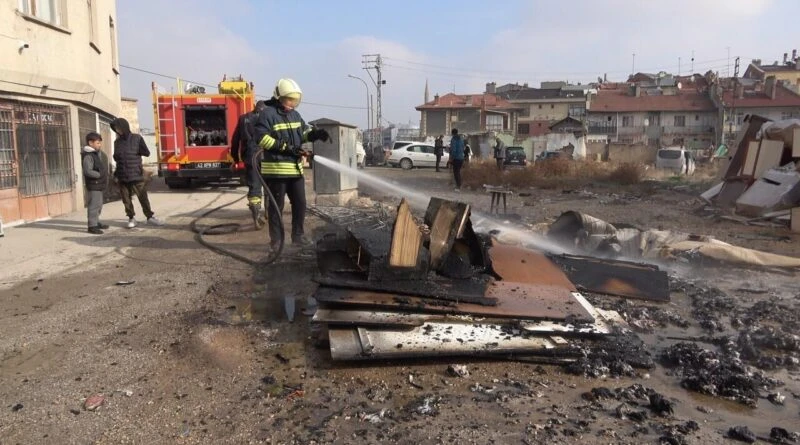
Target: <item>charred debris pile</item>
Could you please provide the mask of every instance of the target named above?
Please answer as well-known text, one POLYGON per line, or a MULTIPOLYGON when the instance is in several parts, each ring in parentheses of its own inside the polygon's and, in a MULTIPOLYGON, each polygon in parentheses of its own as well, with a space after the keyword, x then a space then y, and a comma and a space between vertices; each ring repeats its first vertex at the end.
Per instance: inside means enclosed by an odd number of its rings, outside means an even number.
POLYGON ((616 312, 593 307, 579 290, 660 301, 669 301, 669 281, 666 273, 653 266, 614 260, 568 255, 552 255, 514 245, 502 244, 489 235, 476 233, 470 219, 470 205, 432 197, 421 222, 414 218, 405 200, 400 203, 394 225, 383 227, 351 225, 324 237, 317 244, 318 273, 315 279, 320 285, 314 296, 319 306, 311 321, 324 328, 333 360, 358 360, 453 356, 491 356, 565 365, 569 372, 590 375, 635 375, 634 368, 652 368, 654 360, 616 312))

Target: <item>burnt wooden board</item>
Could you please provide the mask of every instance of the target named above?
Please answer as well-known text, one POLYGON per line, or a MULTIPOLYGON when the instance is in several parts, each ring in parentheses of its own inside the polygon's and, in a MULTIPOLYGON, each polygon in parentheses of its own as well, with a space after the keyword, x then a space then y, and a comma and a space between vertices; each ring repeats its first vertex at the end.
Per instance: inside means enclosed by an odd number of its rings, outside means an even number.
POLYGON ((585 307, 580 304, 573 293, 561 287, 541 285, 537 286, 529 286, 519 283, 502 283, 489 289, 488 294, 498 299, 495 306, 440 300, 399 294, 349 289, 339 289, 327 287, 319 287, 314 296, 321 306, 330 307, 357 307, 440 314, 461 314, 487 317, 562 321, 569 319, 578 322, 591 322, 595 320, 585 307))
POLYGON ((486 292, 488 284, 486 280, 471 279, 467 280, 450 280, 444 279, 430 280, 395 280, 370 281, 349 277, 345 274, 330 274, 316 277, 313 280, 324 286, 380 292, 385 292, 431 298, 449 301, 466 302, 489 306, 493 306, 497 303, 496 299, 486 296, 486 292))
POLYGON ((580 288, 597 293, 665 302, 670 300, 669 281, 667 273, 652 265, 609 259, 604 259, 571 255, 552 255, 553 262, 560 265, 566 274, 580 288))

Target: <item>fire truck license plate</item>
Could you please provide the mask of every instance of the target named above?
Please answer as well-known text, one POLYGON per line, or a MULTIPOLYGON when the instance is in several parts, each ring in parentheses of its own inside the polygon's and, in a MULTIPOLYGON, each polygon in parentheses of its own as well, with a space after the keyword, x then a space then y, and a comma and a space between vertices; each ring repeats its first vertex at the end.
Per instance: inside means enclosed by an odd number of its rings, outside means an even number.
POLYGON ((209 169, 218 168, 222 167, 220 162, 206 162, 204 163, 196 163, 196 168, 203 169, 209 169))

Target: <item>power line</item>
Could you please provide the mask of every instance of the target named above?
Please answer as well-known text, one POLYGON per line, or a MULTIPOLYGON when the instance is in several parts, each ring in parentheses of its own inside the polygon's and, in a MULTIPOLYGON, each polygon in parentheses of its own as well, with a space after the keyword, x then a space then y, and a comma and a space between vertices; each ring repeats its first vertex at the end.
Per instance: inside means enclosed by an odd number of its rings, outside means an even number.
MULTIPOLYGON (((560 75, 597 75, 599 72, 615 74, 628 74, 627 70, 566 71, 561 72, 555 71, 539 71, 535 72, 525 71, 495 70, 479 70, 479 71, 464 69, 456 67, 411 61, 390 57, 385 57, 385 59, 396 63, 386 63, 383 65, 407 70, 438 74, 445 74, 460 77, 478 77, 485 78, 500 75, 504 78, 515 78, 523 76, 539 76, 537 77, 560 75), (421 67, 434 68, 433 70, 417 68, 415 67, 421 67), (408 65, 413 66, 403 66, 403 64, 408 65)), ((700 61, 694 61, 697 67, 707 66, 719 62, 727 62, 728 58, 719 58, 700 61)), ((646 72, 650 72, 669 71, 680 66, 678 65, 664 65, 657 68, 640 69, 639 71, 646 72)))
MULTIPOLYGON (((165 78, 174 79, 180 78, 180 76, 173 76, 155 72, 153 71, 127 65, 120 63, 120 67, 134 71, 145 73, 165 78)), ((345 109, 357 109, 362 110, 366 109, 365 107, 351 106, 317 103, 303 100, 302 103, 308 105, 345 109)), ((186 79, 183 80, 201 86, 212 88, 216 88, 217 85, 186 79)), ((268 96, 256 94, 255 97, 266 99, 271 99, 273 96, 268 96)))

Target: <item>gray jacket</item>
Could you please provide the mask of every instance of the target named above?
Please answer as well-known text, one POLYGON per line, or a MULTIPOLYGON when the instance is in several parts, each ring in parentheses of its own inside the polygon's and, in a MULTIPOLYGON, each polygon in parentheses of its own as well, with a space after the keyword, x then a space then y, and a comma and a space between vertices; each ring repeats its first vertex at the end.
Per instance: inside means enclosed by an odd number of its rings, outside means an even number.
POLYGON ((496 140, 497 144, 495 145, 494 152, 494 157, 497 159, 504 159, 506 156, 506 146, 502 140, 498 139, 496 140))

